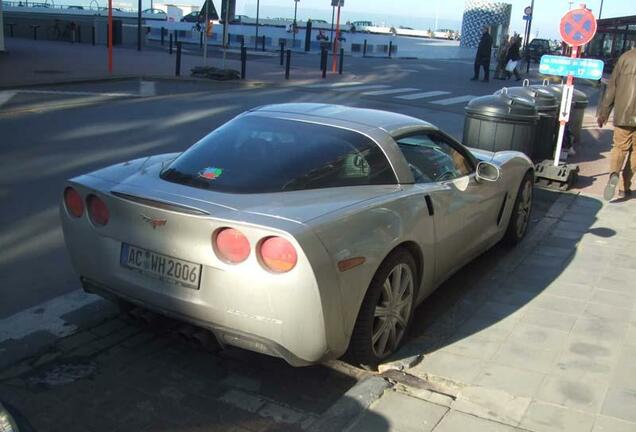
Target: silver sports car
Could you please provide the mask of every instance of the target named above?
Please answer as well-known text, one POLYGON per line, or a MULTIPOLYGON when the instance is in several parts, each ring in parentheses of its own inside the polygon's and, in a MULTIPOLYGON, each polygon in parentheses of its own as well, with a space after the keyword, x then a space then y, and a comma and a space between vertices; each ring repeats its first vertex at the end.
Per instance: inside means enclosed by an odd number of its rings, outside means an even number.
POLYGON ((373 366, 393 353, 404 339, 415 307, 456 270, 501 240, 514 244, 525 236, 532 204, 533 164, 524 154, 512 151, 492 153, 467 148, 426 121, 395 113, 322 104, 283 104, 261 107, 242 114, 210 133, 183 153, 157 155, 121 163, 71 179, 63 191, 61 216, 65 240, 74 266, 86 291, 133 303, 213 331, 219 342, 281 357, 295 367, 341 356, 348 351, 356 363, 373 366))

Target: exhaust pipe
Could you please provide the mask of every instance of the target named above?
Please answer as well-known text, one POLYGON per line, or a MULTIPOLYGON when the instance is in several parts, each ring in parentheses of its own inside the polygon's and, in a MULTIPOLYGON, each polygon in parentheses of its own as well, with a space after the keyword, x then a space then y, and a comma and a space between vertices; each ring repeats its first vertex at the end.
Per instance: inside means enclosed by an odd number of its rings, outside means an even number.
POLYGON ((192 338, 194 342, 195 342, 206 351, 215 352, 219 351, 222 347, 213 333, 207 330, 199 329, 192 334, 192 338))

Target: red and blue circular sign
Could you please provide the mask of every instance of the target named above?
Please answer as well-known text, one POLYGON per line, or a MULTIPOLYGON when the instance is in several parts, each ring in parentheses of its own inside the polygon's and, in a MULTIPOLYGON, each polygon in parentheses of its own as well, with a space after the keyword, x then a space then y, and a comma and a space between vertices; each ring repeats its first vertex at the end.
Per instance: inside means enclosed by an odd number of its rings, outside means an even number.
POLYGON ((567 12, 562 18, 560 24, 560 33, 564 41, 571 46, 576 47, 584 45, 591 41, 597 30, 597 24, 596 19, 590 10, 586 9, 575 9, 567 12))

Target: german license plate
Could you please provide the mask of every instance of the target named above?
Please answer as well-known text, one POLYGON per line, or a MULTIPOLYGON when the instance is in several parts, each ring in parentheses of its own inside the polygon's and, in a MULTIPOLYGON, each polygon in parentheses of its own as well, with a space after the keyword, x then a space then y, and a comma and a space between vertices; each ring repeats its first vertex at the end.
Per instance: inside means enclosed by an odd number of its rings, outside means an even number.
POLYGON ((146 249, 124 243, 121 245, 120 264, 126 268, 138 271, 147 276, 180 286, 195 289, 199 289, 201 270, 201 265, 154 252, 146 249))

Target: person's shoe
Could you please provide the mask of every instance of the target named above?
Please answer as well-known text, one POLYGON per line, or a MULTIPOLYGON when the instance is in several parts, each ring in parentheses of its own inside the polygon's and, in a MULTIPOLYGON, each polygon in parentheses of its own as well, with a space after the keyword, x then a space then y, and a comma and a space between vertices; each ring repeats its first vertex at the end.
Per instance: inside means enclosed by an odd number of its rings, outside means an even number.
POLYGON ((473 81, 477 81, 479 79, 476 77, 474 77, 469 80, 473 81))
POLYGON ((621 198, 631 198, 632 194, 632 192, 631 190, 627 190, 623 191, 624 190, 619 190, 618 195, 621 198))
POLYGON ((613 199, 619 179, 619 175, 616 173, 612 173, 610 176, 609 180, 604 190, 604 192, 603 196, 606 201, 609 201, 613 199))

